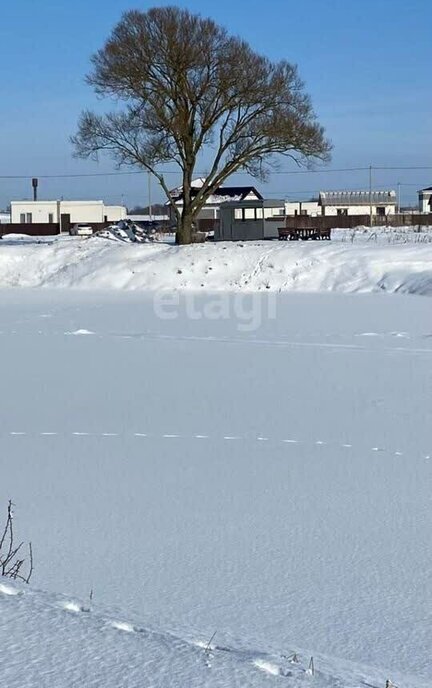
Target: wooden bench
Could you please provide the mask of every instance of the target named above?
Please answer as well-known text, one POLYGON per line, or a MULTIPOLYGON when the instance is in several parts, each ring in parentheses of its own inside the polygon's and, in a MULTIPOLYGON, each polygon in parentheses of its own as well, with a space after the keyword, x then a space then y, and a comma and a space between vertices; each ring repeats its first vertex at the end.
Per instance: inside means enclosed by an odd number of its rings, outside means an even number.
POLYGON ((290 227, 278 228, 279 240, 292 241, 296 241, 301 240, 305 241, 309 240, 331 240, 331 229, 310 228, 290 227))

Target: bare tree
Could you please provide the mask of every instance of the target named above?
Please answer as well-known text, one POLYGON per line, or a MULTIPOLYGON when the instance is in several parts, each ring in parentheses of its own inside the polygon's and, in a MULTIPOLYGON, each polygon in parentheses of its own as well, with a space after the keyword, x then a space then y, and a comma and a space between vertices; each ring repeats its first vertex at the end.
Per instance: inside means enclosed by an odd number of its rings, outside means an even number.
POLYGON ((265 179, 275 164, 277 154, 288 156, 300 164, 328 160, 331 147, 317 121, 309 98, 295 66, 284 60, 276 63, 257 53, 244 41, 231 35, 213 21, 174 6, 125 13, 104 46, 92 58, 93 69, 86 79, 98 95, 111 97, 124 105, 103 116, 86 110, 82 113, 76 135, 72 137, 76 156, 96 159, 101 151, 110 152, 118 164, 138 166, 154 174, 169 200, 177 221, 177 242, 190 244, 194 220, 210 195, 233 173, 242 170, 257 178, 265 179), (159 166, 173 161, 180 167, 183 205, 179 210, 159 166), (191 186, 194 174, 204 149, 211 155, 204 185, 197 191, 191 186))
POLYGON ((29 561, 27 565, 27 573, 23 573, 23 567, 26 563, 26 559, 20 557, 22 549, 24 543, 22 542, 17 546, 15 542, 15 538, 13 521, 14 517, 13 508, 13 502, 9 500, 8 505, 6 522, 0 540, 0 575, 16 580, 20 580, 29 584, 33 571, 33 557, 32 544, 28 543, 29 561))

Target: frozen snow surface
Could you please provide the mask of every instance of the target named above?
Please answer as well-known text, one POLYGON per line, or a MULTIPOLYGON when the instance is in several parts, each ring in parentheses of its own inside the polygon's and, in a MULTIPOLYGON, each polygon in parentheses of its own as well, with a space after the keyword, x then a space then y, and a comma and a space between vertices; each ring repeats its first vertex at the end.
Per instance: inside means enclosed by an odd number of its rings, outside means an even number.
MULTIPOLYGON (((0 586, 0 653, 2 683, 11 688, 33 688, 41 686, 71 687, 126 688, 186 688, 245 686, 255 687, 284 685, 290 687, 317 686, 315 688, 384 686, 387 676, 383 671, 318 655, 314 657, 314 675, 309 671, 310 657, 306 652, 281 652, 276 649, 264 649, 215 635, 212 641, 192 632, 181 634, 140 623, 126 621, 113 609, 88 605, 67 597, 8 584, 0 586)), ((397 675, 407 688, 426 688, 426 683, 414 677, 397 675)))
POLYGON ((2 362, 0 408, 0 510, 14 499, 16 538, 32 541, 36 567, 30 587, 0 579, 0 674, 7 687, 151 688, 305 686, 345 688, 384 688, 387 678, 400 688, 424 688, 431 685, 432 457, 432 330, 430 299, 386 291, 428 292, 431 247, 412 232, 401 233, 400 244, 364 231, 352 238, 347 231, 333 244, 258 244, 175 247, 122 245, 100 239, 23 242, 20 237, 0 241, 1 284, 47 288, 0 289, 0 358, 2 362), (369 291, 381 293, 277 293, 276 281, 267 290, 262 275, 290 269, 293 261, 318 261, 329 286, 319 277, 309 291, 369 291), (178 292, 161 310, 156 284, 178 292), (344 260, 359 266, 356 281, 347 268, 342 280, 344 260), (316 676, 306 673, 313 655, 316 676), (199 295, 198 279, 206 280, 199 295))
POLYGON ((432 294, 432 230, 427 229, 417 232, 410 228, 362 230, 334 230, 332 242, 247 242, 208 244, 185 247, 176 247, 168 244, 146 245, 126 244, 97 237, 86 239, 63 237, 40 240, 32 240, 6 236, 0 243, 0 286, 34 286, 153 290, 166 290, 285 291, 320 292, 324 291, 363 292, 380 291, 425 294, 432 294))

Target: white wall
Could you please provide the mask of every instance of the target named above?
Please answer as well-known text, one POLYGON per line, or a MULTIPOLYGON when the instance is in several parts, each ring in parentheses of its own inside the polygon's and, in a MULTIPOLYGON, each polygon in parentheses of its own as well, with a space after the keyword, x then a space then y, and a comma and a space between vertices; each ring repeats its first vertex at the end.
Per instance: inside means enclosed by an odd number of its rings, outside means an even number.
POLYGON ((125 207, 121 206, 105 206, 102 201, 11 201, 11 223, 21 223, 21 215, 25 215, 27 220, 27 216, 31 214, 31 221, 34 223, 49 223, 51 214, 54 222, 59 223, 59 215, 64 214, 70 214, 71 223, 101 223, 105 221, 105 215, 110 223, 126 218, 127 211, 125 207))
POLYGON ((104 209, 103 213, 107 218, 109 222, 116 222, 126 219, 127 215, 127 211, 124 206, 104 205, 104 209))
POLYGON ((285 211, 287 216, 293 216, 307 213, 308 216, 312 216, 316 217, 322 214, 320 204, 316 201, 306 201, 302 202, 298 201, 287 201, 285 204, 285 211))
POLYGON ((102 201, 60 201, 60 214, 69 214, 71 223, 89 223, 93 222, 97 223, 104 222, 104 205, 102 201))
POLYGON ((22 201, 11 201, 11 223, 20 223, 22 213, 26 216, 24 221, 27 222, 27 215, 31 215, 31 221, 34 223, 45 223, 49 222, 49 214, 53 214, 53 221, 57 223, 57 205, 55 201, 40 202, 22 201))
POLYGON ((264 217, 265 218, 281 217, 285 217, 285 210, 283 205, 279 206, 281 207, 264 207, 263 211, 264 217))
MULTIPOLYGON (((326 205, 323 211, 325 210, 325 216, 336 216, 338 213, 338 209, 344 208, 348 210, 347 214, 351 216, 352 215, 370 215, 370 205, 362 205, 330 206, 326 205)), ((383 206, 381 203, 377 206, 372 204, 372 214, 375 215, 377 214, 377 207, 385 207, 385 215, 394 215, 396 211, 395 205, 389 205, 383 206)))
MULTIPOLYGON (((252 191, 250 191, 245 197, 243 200, 258 200, 258 197, 256 193, 252 191)), ((222 192, 223 191, 223 187, 221 187, 222 192)))

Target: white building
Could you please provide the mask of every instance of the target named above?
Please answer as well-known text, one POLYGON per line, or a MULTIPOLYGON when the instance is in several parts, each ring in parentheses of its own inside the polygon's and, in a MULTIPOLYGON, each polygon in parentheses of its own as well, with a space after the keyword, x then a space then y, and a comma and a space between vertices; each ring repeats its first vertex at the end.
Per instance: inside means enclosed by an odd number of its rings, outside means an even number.
POLYGON ((105 205, 102 200, 92 201, 52 201, 11 201, 11 222, 15 224, 48 223, 57 223, 66 226, 77 223, 92 223, 115 222, 126 218, 127 212, 126 207, 105 205))
POLYGON ((419 209, 420 213, 432 213, 432 187, 428 187, 419 191, 419 209))
POLYGON ((314 217, 322 215, 322 209, 318 200, 313 200, 309 201, 285 201, 285 214, 288 216, 294 216, 305 215, 314 217))
POLYGON ((0 212, 0 224, 6 224, 10 223, 10 214, 8 213, 0 212))
POLYGON ((396 212, 397 196, 395 191, 353 191, 337 191, 335 192, 320 192, 319 197, 319 203, 322 208, 322 215, 328 216, 343 215, 370 215, 372 210, 372 215, 383 216, 394 215, 396 212))

